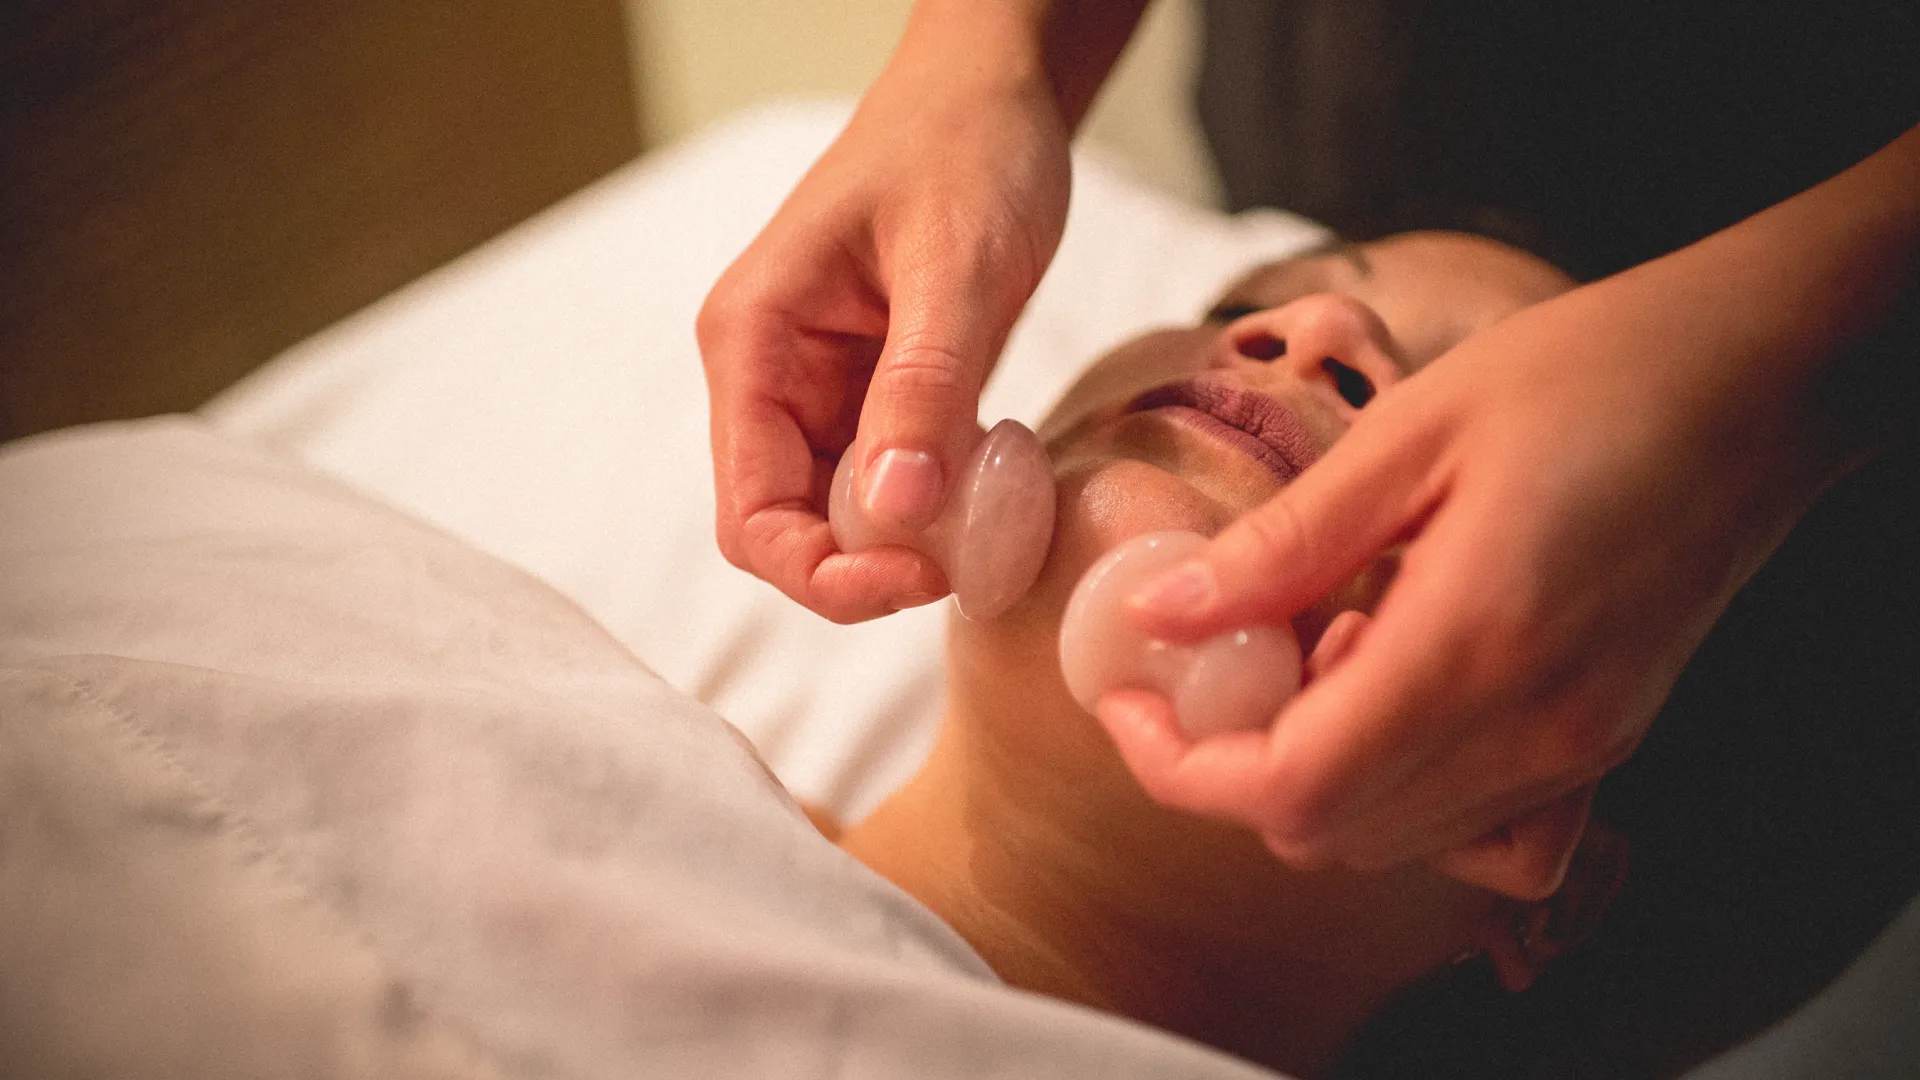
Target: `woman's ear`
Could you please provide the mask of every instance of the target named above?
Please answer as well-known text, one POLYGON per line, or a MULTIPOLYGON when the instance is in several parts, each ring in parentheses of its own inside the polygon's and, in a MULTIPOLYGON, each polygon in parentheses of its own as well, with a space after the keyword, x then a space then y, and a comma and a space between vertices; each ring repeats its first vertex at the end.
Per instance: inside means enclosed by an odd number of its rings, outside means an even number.
POLYGON ((1516 992, 1527 989, 1552 960, 1575 947, 1589 936, 1624 883, 1628 862, 1628 846, 1625 838, 1603 823, 1593 823, 1584 832, 1560 887, 1544 900, 1528 901, 1500 898, 1491 907, 1477 929, 1477 942, 1506 990, 1516 992))
POLYGON ((1431 862, 1436 870, 1459 881, 1484 888, 1517 901, 1543 901, 1559 891, 1586 830, 1596 785, 1589 784, 1521 817, 1511 821, 1468 844, 1436 856, 1431 862))

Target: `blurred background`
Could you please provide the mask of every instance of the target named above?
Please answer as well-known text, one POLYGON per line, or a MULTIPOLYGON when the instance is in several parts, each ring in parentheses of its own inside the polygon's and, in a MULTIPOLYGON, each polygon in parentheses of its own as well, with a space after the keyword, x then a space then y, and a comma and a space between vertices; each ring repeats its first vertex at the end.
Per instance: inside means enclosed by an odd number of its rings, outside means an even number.
MULTIPOLYGON (((471 4, 437 0, 341 0, 323 5, 247 4, 216 0, 11 0, 0 8, 0 440, 77 423, 191 408, 267 358, 625 164, 757 102, 784 97, 855 97, 878 72, 906 20, 910 0, 553 0, 471 4)), ((1200 0, 1158 0, 1087 123, 1082 141, 1158 188, 1209 206, 1221 198, 1192 110, 1200 0)))

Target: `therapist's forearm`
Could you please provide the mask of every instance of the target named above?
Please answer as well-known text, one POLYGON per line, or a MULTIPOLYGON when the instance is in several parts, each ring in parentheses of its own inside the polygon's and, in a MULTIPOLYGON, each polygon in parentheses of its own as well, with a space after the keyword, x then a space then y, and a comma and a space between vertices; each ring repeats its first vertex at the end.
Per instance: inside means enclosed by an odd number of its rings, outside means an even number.
POLYGON ((916 56, 926 63, 988 72, 1009 79, 1045 78, 1069 131, 1077 128, 1135 28, 1149 0, 920 0, 913 10, 897 53, 916 56))
MULTIPOLYGON (((1776 403, 1825 429, 1817 442, 1823 483, 1865 460, 1889 432, 1860 426, 1859 417, 1832 409, 1833 401, 1892 389, 1912 377, 1919 357, 1882 350, 1865 362, 1852 349, 1882 328, 1900 303, 1911 304, 1920 283, 1920 127, 1916 127, 1862 162, 1823 183, 1676 253, 1621 275, 1622 282, 1680 289, 1697 303, 1700 333, 1725 335, 1741 360, 1722 374, 1761 403, 1776 403)), ((1911 428, 1916 419, 1910 415, 1891 418, 1911 428)))

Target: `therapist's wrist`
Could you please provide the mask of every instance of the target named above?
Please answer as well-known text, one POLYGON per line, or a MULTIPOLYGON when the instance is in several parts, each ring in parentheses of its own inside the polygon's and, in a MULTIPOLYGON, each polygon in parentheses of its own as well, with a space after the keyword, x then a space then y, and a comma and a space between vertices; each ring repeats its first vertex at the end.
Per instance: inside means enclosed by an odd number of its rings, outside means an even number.
POLYGON ((889 67, 915 67, 955 84, 996 85, 1003 89, 1036 90, 1045 93, 1059 112, 1068 133, 1077 128, 1133 32, 1150 0, 921 0, 914 7, 889 67))
POLYGON ((1875 155, 1820 185, 1689 246, 1595 286, 1629 290, 1639 297, 1639 310, 1667 308, 1679 315, 1670 328, 1674 348, 1659 364, 1676 364, 1692 395, 1731 409, 1726 419, 1792 445, 1805 469, 1797 481, 1820 489, 1870 459, 1886 444, 1891 427, 1912 427, 1912 371, 1920 358, 1903 354, 1888 334, 1912 344, 1915 298, 1920 286, 1920 127, 1875 155))

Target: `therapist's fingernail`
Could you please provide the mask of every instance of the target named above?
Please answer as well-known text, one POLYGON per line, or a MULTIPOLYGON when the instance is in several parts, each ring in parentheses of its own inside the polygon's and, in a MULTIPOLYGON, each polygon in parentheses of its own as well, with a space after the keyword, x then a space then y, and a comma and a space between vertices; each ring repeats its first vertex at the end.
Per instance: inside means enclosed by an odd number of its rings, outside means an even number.
POLYGON ((1147 613, 1166 616, 1194 615, 1211 606, 1216 596, 1217 584, 1212 569, 1205 563, 1197 560, 1184 563, 1154 579, 1131 598, 1130 602, 1135 609, 1147 613))
POLYGON ((917 528, 931 521, 939 511, 943 495, 941 467, 931 454, 920 451, 890 449, 880 454, 871 467, 865 490, 864 508, 873 518, 917 528))

